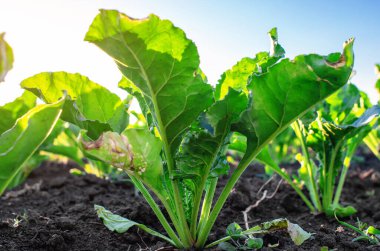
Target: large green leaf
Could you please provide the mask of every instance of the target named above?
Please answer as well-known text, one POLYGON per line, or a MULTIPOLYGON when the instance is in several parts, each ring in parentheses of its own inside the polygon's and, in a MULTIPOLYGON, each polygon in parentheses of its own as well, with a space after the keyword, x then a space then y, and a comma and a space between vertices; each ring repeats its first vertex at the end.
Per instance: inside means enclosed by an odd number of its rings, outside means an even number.
POLYGON ((128 115, 123 101, 115 94, 111 92, 104 87, 90 80, 86 77, 79 74, 74 74, 63 72, 44 72, 36 75, 22 81, 21 86, 26 89, 32 92, 47 103, 53 103, 60 99, 67 92, 68 99, 65 104, 61 118, 66 121, 74 124, 88 131, 88 135, 94 139, 98 138, 103 131, 113 131, 121 133, 126 127, 128 123, 128 115))
POLYGON ((247 137, 247 149, 242 161, 243 162, 252 160, 266 144, 270 142, 273 138, 286 128, 297 118, 305 114, 308 110, 343 86, 348 80, 352 70, 353 64, 353 40, 349 40, 344 46, 343 54, 331 54, 326 57, 314 54, 297 56, 294 60, 285 59, 269 68, 267 72, 254 74, 251 78, 248 87, 252 95, 251 98, 250 106, 246 111, 242 113, 240 121, 234 125, 234 129, 247 137))
POLYGON ((9 129, 15 124, 16 120, 27 112, 31 109, 36 105, 36 96, 29 92, 30 91, 25 91, 22 95, 13 101, 4 105, 0 107, 0 118, 1 116, 0 125, 0 134, 9 129))
POLYGON ((95 18, 86 35, 85 40, 96 44, 114 59, 124 76, 140 90, 151 112, 166 147, 174 153, 181 141, 181 135, 198 116, 204 110, 212 103, 212 87, 204 83, 201 76, 197 74, 199 66, 199 56, 195 44, 187 38, 182 30, 173 26, 169 20, 162 20, 153 15, 141 20, 133 19, 117 11, 109 10, 101 10, 99 15, 95 18))
POLYGON ((20 170, 23 164, 38 148, 48 136, 60 116, 64 102, 64 98, 55 103, 44 105, 40 105, 34 108, 20 118, 12 128, 3 133, 0 137, 0 194, 5 190, 14 177, 20 170))
POLYGON ((0 82, 3 82, 5 77, 9 70, 10 71, 12 69, 13 65, 14 58, 13 51, 9 44, 4 40, 4 37, 5 33, 0 33, 0 82))

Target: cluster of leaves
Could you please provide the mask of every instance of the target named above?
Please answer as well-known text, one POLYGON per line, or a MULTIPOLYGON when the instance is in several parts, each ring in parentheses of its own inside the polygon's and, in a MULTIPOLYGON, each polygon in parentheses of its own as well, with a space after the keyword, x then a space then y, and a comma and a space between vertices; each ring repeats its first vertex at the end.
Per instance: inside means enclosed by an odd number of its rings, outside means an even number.
MULTIPOLYGON (((332 217, 335 213, 339 216, 348 216, 356 213, 355 207, 349 206, 344 207, 339 204, 340 198, 349 166, 358 146, 364 141, 375 154, 379 154, 377 148, 379 143, 378 132, 380 109, 379 105, 372 105, 367 95, 359 90, 354 84, 348 84, 325 100, 317 109, 294 122, 291 126, 299 142, 301 152, 295 155, 300 164, 298 174, 292 177, 284 170, 279 167, 276 160, 272 156, 269 149, 264 149, 256 158, 283 178, 292 186, 312 212, 323 212, 332 217), (309 193, 309 197, 299 188, 304 185, 309 193), (338 176, 339 178, 338 184, 334 185, 338 176)), ((233 146, 234 150, 244 149, 245 144, 238 137, 233 146)))
MULTIPOLYGON (((113 10, 101 10, 92 23, 84 39, 95 44, 113 58, 124 78, 118 84, 138 101, 143 115, 138 115, 144 122, 141 126, 129 125, 129 114, 137 114, 127 111, 130 99, 122 100, 110 91, 81 75, 62 72, 47 72, 38 74, 23 81, 20 85, 47 104, 35 106, 17 120, 14 126, 0 135, 0 184, 8 184, 20 170, 23 163, 41 147, 60 120, 70 124, 69 129, 81 137, 80 151, 86 157, 115 167, 127 173, 131 180, 147 201, 163 226, 168 236, 159 233, 143 225, 113 214, 100 206, 95 207, 99 216, 110 230, 122 233, 134 226, 162 238, 178 248, 203 248, 219 213, 238 179, 254 159, 273 164, 268 158, 268 144, 298 118, 346 84, 353 68, 353 39, 344 44, 343 54, 335 53, 325 56, 313 54, 298 56, 292 60, 284 58, 285 51, 278 42, 277 29, 272 29, 269 33, 272 44, 270 52, 259 52, 252 58, 246 57, 224 73, 215 88, 208 84, 205 76, 199 68, 199 56, 195 44, 187 38, 184 32, 167 20, 162 20, 155 15, 139 20, 113 10), (229 169, 226 159, 226 150, 238 148, 244 153, 239 163, 232 173, 219 198, 213 203, 216 184, 220 175, 228 173, 229 169), (153 194, 162 204, 166 214, 153 198, 153 194)), ((244 232, 247 236, 253 233, 244 232)))
POLYGON ((303 230, 299 225, 291 223, 286 219, 278 219, 269 221, 248 229, 244 231, 237 223, 233 223, 228 226, 226 231, 227 237, 214 242, 205 247, 211 247, 218 244, 218 247, 222 250, 230 251, 245 250, 253 250, 262 248, 264 243, 262 238, 258 238, 253 236, 259 234, 265 234, 273 232, 282 230, 286 230, 289 234, 293 242, 298 246, 311 237, 311 234, 303 230))
POLYGON ((306 186, 309 192, 311 200, 316 211, 323 212, 332 217, 335 211, 338 216, 349 216, 357 211, 351 206, 344 207, 339 204, 341 194, 349 166, 357 148, 368 134, 375 129, 376 123, 376 119, 380 114, 380 107, 377 105, 372 106, 369 101, 367 95, 359 91, 355 85, 349 84, 330 97, 318 108, 318 117, 309 123, 305 117, 303 121, 299 120, 292 126, 302 146, 302 152, 298 157, 301 167, 298 174, 298 180, 301 180, 306 186), (316 156, 314 158, 308 148, 312 148, 316 156), (335 189, 336 179, 340 174, 339 181, 335 189))
MULTIPOLYGON (((79 127, 59 119, 65 100, 60 98, 48 105, 37 105, 37 96, 26 90, 21 96, 10 102, 0 107, 0 114, 1 118, 0 125, 0 195, 6 190, 16 186, 24 181, 31 171, 43 161, 48 159, 52 155, 64 156, 76 162, 83 167, 87 172, 96 174, 99 176, 115 173, 115 169, 104 163, 86 159, 84 153, 81 148, 80 138, 81 132, 79 127)), ((5 76, 12 67, 14 58, 12 50, 8 43, 4 40, 4 34, 0 35, 0 69, 1 81, 3 81, 5 76)))

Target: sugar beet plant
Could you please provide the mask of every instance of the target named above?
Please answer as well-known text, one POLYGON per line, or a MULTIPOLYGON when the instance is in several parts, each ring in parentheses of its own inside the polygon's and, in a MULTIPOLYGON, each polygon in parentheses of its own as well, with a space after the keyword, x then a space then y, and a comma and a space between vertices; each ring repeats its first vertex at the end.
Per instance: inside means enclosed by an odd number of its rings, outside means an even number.
POLYGON ((252 58, 244 58, 223 74, 215 89, 209 84, 199 67, 199 56, 195 44, 185 36, 184 32, 167 20, 162 20, 153 14, 145 19, 137 20, 113 10, 101 10, 92 23, 84 39, 95 44, 113 58, 123 75, 119 85, 137 99, 147 124, 145 128, 129 126, 125 103, 112 93, 81 75, 61 72, 39 74, 22 82, 22 87, 32 92, 51 106, 58 107, 62 110, 60 118, 86 131, 83 135, 83 147, 88 157, 103 161, 125 171, 149 204, 167 233, 167 237, 143 225, 113 214, 101 206, 95 206, 98 214, 108 228, 121 233, 134 226, 160 237, 179 248, 203 248, 217 217, 235 184, 246 168, 273 139, 293 122, 346 83, 351 73, 353 65, 353 40, 346 41, 342 54, 333 53, 327 56, 313 54, 297 56, 294 60, 284 59, 284 49, 278 44, 276 28, 270 31, 272 46, 270 53, 262 51, 252 58), (232 133, 238 133, 247 139, 246 151, 239 164, 232 169, 232 174, 214 205, 213 200, 218 177, 229 171, 225 155, 232 133), (167 213, 163 212, 157 201, 162 204, 167 213))
POLYGON ((372 131, 376 131, 376 119, 380 114, 380 107, 377 105, 372 106, 366 94, 359 91, 355 85, 349 84, 328 98, 319 108, 315 119, 311 121, 303 120, 299 120, 292 124, 292 126, 302 146, 302 152, 298 157, 301 167, 299 170, 298 179, 306 185, 315 211, 323 212, 330 216, 334 216, 334 211, 337 216, 349 216, 357 211, 351 206, 340 206, 340 199, 347 173, 352 159, 358 146, 362 143, 364 138, 372 131), (315 156, 309 150, 313 149, 315 156))
MULTIPOLYGON (((290 176, 287 172, 279 167, 267 148, 263 149, 256 158, 282 177, 297 193, 313 213, 320 212, 330 216, 336 215, 342 217, 356 213, 356 209, 351 206, 341 206, 340 199, 347 173, 357 148, 363 141, 363 139, 371 149, 372 145, 367 143, 364 139, 371 137, 372 142, 378 142, 373 137, 377 134, 378 122, 377 118, 380 114, 380 107, 376 105, 372 106, 366 94, 362 92, 353 84, 348 84, 326 99, 316 110, 309 113, 301 119, 296 120, 291 125, 299 142, 301 152, 296 155, 300 167, 297 175, 290 176), (308 195, 303 192, 300 187, 305 186, 308 191, 308 195)), ((241 137, 234 135, 234 142, 229 146, 233 150, 244 151, 246 143, 241 137)))

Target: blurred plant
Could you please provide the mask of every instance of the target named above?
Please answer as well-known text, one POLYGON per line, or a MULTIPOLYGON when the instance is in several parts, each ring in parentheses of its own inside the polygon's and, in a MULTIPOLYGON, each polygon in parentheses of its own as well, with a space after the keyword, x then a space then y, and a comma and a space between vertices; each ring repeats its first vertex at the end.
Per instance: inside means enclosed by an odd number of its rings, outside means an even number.
POLYGON ((360 235, 352 240, 353 242, 358 241, 366 241, 370 243, 370 244, 374 244, 376 245, 380 244, 380 230, 372 226, 368 226, 368 224, 360 221, 358 217, 357 220, 357 226, 355 226, 345 222, 339 220, 337 216, 335 215, 336 220, 343 226, 348 228, 354 231, 360 235))

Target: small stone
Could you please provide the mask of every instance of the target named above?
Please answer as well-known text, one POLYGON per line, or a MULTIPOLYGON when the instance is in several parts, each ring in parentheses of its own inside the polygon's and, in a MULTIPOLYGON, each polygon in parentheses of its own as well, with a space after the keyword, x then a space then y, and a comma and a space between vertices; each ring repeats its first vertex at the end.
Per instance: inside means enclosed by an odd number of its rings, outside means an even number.
POLYGON ((59 177, 60 178, 55 178, 50 181, 49 184, 51 188, 59 188, 63 187, 66 180, 66 179, 59 177))

